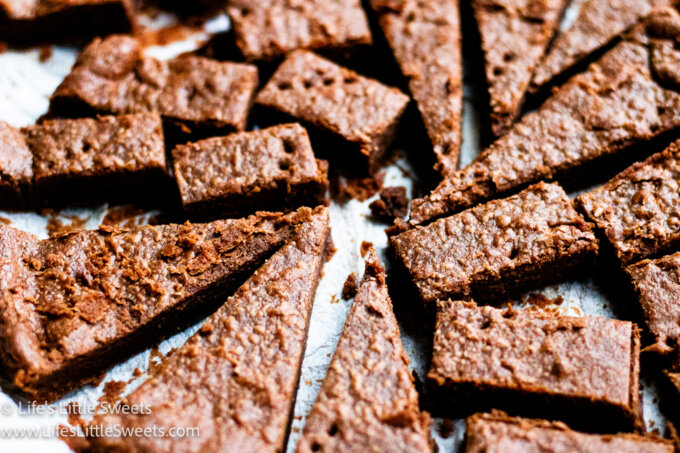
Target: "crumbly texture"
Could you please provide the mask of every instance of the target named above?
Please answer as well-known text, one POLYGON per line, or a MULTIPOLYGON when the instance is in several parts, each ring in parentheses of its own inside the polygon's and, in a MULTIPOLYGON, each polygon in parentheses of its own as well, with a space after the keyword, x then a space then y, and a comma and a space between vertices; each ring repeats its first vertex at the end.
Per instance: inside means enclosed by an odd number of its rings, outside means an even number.
POLYGON ((432 360, 427 377, 435 393, 433 400, 449 414, 496 408, 534 417, 564 420, 575 426, 612 432, 640 427, 639 404, 639 332, 634 323, 598 317, 564 317, 538 311, 531 312, 478 306, 470 302, 439 301, 432 360))
POLYGON ((420 411, 413 377, 408 368, 409 359, 402 347, 399 330, 387 289, 384 270, 375 253, 372 249, 366 265, 366 270, 332 359, 318 397, 309 415, 296 451, 302 453, 319 451, 332 452, 369 451, 379 444, 381 451, 408 452, 431 452, 433 448, 429 433, 431 422, 429 414, 420 411))
POLYGON ((76 119, 54 120, 23 128, 21 132, 33 155, 32 201, 34 205, 57 202, 92 201, 123 199, 125 193, 139 197, 141 191, 153 191, 165 177, 166 163, 163 133, 161 119, 156 113, 100 117, 93 119, 76 119))
POLYGON ((419 226, 389 239, 398 260, 404 265, 426 303, 445 298, 463 298, 472 297, 486 301, 499 300, 534 285, 544 285, 562 280, 573 271, 577 271, 594 258, 599 249, 592 225, 588 223, 575 210, 572 202, 558 184, 539 183, 512 197, 487 203, 425 226, 419 226))
POLYGON ((379 199, 372 202, 369 207, 373 216, 378 219, 391 222, 396 218, 403 218, 408 213, 408 204, 409 200, 406 194, 406 188, 401 186, 383 188, 379 194, 379 199))
POLYGON ((680 76, 676 62, 680 57, 680 52, 673 47, 680 36, 680 17, 677 11, 669 8, 650 16, 585 72, 576 76, 557 90, 536 112, 525 115, 511 130, 478 156, 471 164, 447 178, 429 196, 413 201, 411 212, 412 223, 418 224, 465 209, 475 204, 539 181, 572 177, 605 163, 605 158, 624 154, 628 150, 645 153, 644 147, 633 147, 680 126, 680 76))
POLYGON ((257 104, 306 123, 336 140, 336 145, 328 154, 336 155, 339 160, 360 160, 372 173, 377 169, 393 138, 400 118, 409 101, 408 97, 395 88, 388 87, 374 80, 363 77, 309 51, 300 50, 290 53, 257 97, 257 104))
POLYGON ((41 42, 63 42, 115 33, 126 33, 132 31, 135 25, 132 1, 128 0, 0 0, 0 40, 20 45, 35 44, 41 42))
POLYGON ((0 197, 3 207, 16 208, 24 207, 26 201, 24 195, 32 180, 32 173, 33 159, 32 154, 25 141, 24 137, 19 130, 13 127, 4 121, 0 121, 0 197))
POLYGON ((290 209, 302 205, 314 206, 324 202, 328 183, 326 162, 315 159, 306 129, 297 124, 288 124, 255 131, 234 134, 224 137, 212 138, 176 147, 173 151, 175 173, 185 211, 192 217, 210 218, 241 215, 258 210, 273 210, 290 209))
POLYGON ((680 252, 659 259, 642 261, 627 268, 628 275, 630 275, 641 305, 646 323, 655 340, 655 344, 649 348, 661 353, 671 353, 677 348, 680 337, 680 252))
POLYGON ((371 45, 372 41, 367 19, 359 0, 315 0, 302 2, 287 0, 231 0, 227 11, 232 21, 237 45, 247 60, 271 60, 297 49, 307 49, 332 53, 349 50, 361 45, 371 45))
POLYGON ((3 374, 32 400, 52 400, 92 378, 107 367, 182 327, 188 326, 216 308, 217 304, 290 237, 296 225, 310 217, 310 209, 287 215, 263 213, 243 219, 218 221, 207 224, 161 225, 127 229, 101 226, 100 230, 76 232, 41 241, 27 234, 9 227, 0 227, 2 263, 0 270, 0 355, 3 365, 3 374))
POLYGON ((490 101, 491 128, 495 136, 502 136, 507 132, 521 111, 525 95, 535 68, 544 54, 568 2, 567 0, 473 0, 472 5, 480 34, 485 60, 485 69, 490 101))
POLYGON ((167 358, 156 373, 124 400, 129 406, 148 406, 150 414, 134 415, 97 415, 91 424, 107 427, 146 428, 199 427, 201 436, 170 439, 159 436, 123 437, 90 437, 89 451, 124 452, 134 451, 157 452, 214 452, 221 451, 272 452, 283 451, 287 428, 290 422, 314 297, 324 260, 324 248, 328 231, 328 212, 324 207, 299 229, 298 233, 227 300, 178 351, 167 358))
POLYGON ((598 50, 604 47, 623 32, 650 13, 653 9, 671 5, 674 0, 591 0, 583 2, 576 19, 571 26, 556 37, 548 53, 537 68, 531 82, 531 90, 535 92, 553 83, 555 79, 566 72, 598 50))
POLYGON ((372 7, 378 13, 380 25, 408 83, 411 94, 416 102, 431 141, 437 161, 435 168, 444 175, 454 172, 458 168, 461 140, 462 90, 462 64, 459 2, 450 0, 430 0, 426 2, 415 0, 371 0, 372 7))
POLYGON ((668 149, 630 167, 601 187, 583 195, 578 198, 578 205, 603 233, 613 248, 616 256, 624 265, 677 249, 680 244, 680 142, 675 142, 668 149))
POLYGON ((494 412, 489 414, 477 414, 466 419, 466 453, 503 453, 588 452, 611 453, 673 453, 673 445, 670 441, 654 436, 644 436, 624 433, 611 435, 588 434, 571 430, 568 426, 562 423, 543 420, 510 417, 501 412, 494 412))
POLYGON ((343 286, 342 291, 342 295, 341 293, 343 299, 348 300, 353 298, 357 295, 358 287, 356 281, 357 277, 353 271, 348 276, 343 286))
POLYGON ((52 95, 50 109, 51 114, 66 116, 88 116, 92 113, 118 113, 159 112, 166 122, 180 127, 183 132, 190 132, 196 135, 227 133, 244 130, 253 96, 258 84, 257 68, 251 65, 217 61, 201 57, 186 55, 165 61, 143 56, 140 42, 131 36, 115 35, 102 40, 96 38, 79 56, 72 70, 52 95))

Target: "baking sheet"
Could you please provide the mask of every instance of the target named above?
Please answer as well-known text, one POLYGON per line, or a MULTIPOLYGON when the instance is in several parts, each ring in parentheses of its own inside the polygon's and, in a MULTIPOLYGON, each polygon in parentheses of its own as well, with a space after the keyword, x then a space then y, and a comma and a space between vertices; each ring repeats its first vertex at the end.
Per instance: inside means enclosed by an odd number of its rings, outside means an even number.
MULTIPOLYGON (((330 209, 333 239, 338 251, 327 264, 318 290, 312 315, 308 341, 295 408, 288 451, 293 451, 304 424, 304 420, 316 397, 351 304, 340 296, 344 281, 352 271, 359 277, 363 274, 363 259, 359 253, 362 241, 372 242, 387 264, 385 252, 387 241, 384 231, 386 225, 371 221, 368 205, 372 199, 365 202, 351 200, 341 205, 333 202, 330 209)), ((193 327, 111 369, 99 386, 84 388, 50 406, 32 407, 15 397, 0 392, 0 452, 70 451, 66 444, 55 438, 55 427, 66 423, 70 404, 76 402, 87 412, 96 410, 106 382, 121 381, 128 383, 123 394, 128 393, 145 380, 145 371, 169 351, 180 346, 198 327, 193 327), (135 379, 136 368, 144 373, 135 379)), ((53 47, 49 58, 41 62, 41 50, 8 51, 0 55, 0 118, 15 126, 30 125, 48 109, 48 98, 69 70, 76 56, 75 48, 53 47)), ((615 317, 620 311, 608 301, 593 280, 569 282, 534 292, 544 294, 551 300, 561 295, 563 302, 548 308, 570 315, 596 315, 615 317)), ((41 238, 48 237, 47 227, 56 222, 77 224, 83 228, 96 228, 108 212, 107 205, 92 210, 68 209, 60 212, 34 213, 14 213, 0 212, 0 217, 14 227, 30 232, 41 238)), ((480 150, 473 88, 466 82, 464 110, 462 165, 469 163, 480 150)), ((402 340, 411 359, 411 368, 421 377, 425 376, 427 343, 431 333, 402 325, 402 340)), ((207 39, 208 33, 228 29, 227 17, 221 16, 205 24, 205 32, 163 48, 150 48, 146 53, 162 59, 195 48, 207 39)), ((437 418, 433 426, 433 435, 441 452, 458 452, 464 433, 463 421, 447 422, 437 418)), ((643 378, 644 414, 649 430, 663 428, 664 420, 656 405, 655 388, 643 378)), ((410 198, 413 194, 413 180, 407 176, 409 165, 407 160, 402 157, 385 170, 385 186, 404 185, 410 198)), ((148 26, 159 27, 173 23, 172 15, 161 15, 145 21, 148 26)), ((466 80, 483 80, 483 75, 466 73, 466 80)), ((565 20, 573 20, 573 11, 565 20)))

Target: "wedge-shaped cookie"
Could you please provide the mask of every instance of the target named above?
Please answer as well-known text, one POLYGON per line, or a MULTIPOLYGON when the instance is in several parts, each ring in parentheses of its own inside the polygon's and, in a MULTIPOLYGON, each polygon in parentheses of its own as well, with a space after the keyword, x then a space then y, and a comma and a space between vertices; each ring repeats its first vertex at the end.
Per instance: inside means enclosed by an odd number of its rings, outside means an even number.
POLYGON ((431 452, 433 447, 429 432, 431 420, 428 414, 419 410, 418 397, 408 365, 409 360, 402 346, 399 330, 387 289, 384 270, 373 249, 366 264, 365 273, 359 288, 317 399, 308 417, 297 449, 298 453, 322 451, 329 452, 370 451, 431 452))
POLYGON ((3 374, 31 399, 51 400, 94 378, 97 373, 158 341, 162 337, 190 324, 216 309, 231 292, 290 237, 296 225, 308 220, 312 214, 308 208, 289 215, 262 213, 247 218, 202 224, 148 226, 129 229, 108 228, 92 231, 80 231, 41 241, 25 232, 2 226, 0 233, 2 264, 0 268, 0 355, 3 374))
POLYGON ((169 433, 173 427, 198 428, 198 435, 175 438, 148 435, 134 436, 113 433, 90 437, 87 451, 125 452, 134 451, 157 452, 216 452, 220 451, 283 452, 287 428, 290 422, 315 292, 324 261, 329 219, 327 209, 321 207, 302 225, 292 239, 257 270, 219 310, 208 318, 199 330, 178 351, 167 357, 159 369, 137 389, 125 398, 127 405, 149 407, 148 414, 130 415, 103 414, 95 417, 91 424, 103 429, 119 427, 129 430, 162 430, 169 433))
POLYGON ((616 258, 626 265, 648 257, 657 256, 677 249, 680 244, 680 142, 676 142, 664 151, 656 154, 644 161, 634 164, 601 187, 578 197, 578 203, 588 218, 595 223, 614 250, 616 258))
POLYGON ((415 0, 372 0, 371 5, 378 15, 380 25, 399 65, 404 76, 408 78, 409 89, 416 102, 437 158, 436 168, 444 175, 457 170, 460 152, 462 103, 463 92, 460 17, 458 1, 452 0, 431 0, 426 2, 415 0))
POLYGON ((537 91, 544 87, 549 86, 575 66, 601 49, 642 18, 650 13, 653 9, 671 5, 673 0, 588 0, 581 3, 577 17, 569 28, 560 33, 555 39, 548 53, 535 71, 531 84, 531 91, 537 91))
POLYGON ((662 353, 670 353, 678 349, 680 338, 680 252, 653 260, 645 260, 627 268, 638 297, 646 323, 655 340, 650 349, 662 353))
POLYGON ((484 56, 490 103, 491 128, 495 136, 502 136, 507 132, 521 111, 525 95, 535 69, 544 54, 567 4, 569 0, 546 0, 542 1, 524 0, 473 0, 472 6, 479 31, 484 56))
POLYGON ((610 159, 629 160, 634 153, 647 157, 648 149, 643 143, 680 128, 680 72, 676 63, 680 54, 675 48, 676 39, 680 37, 680 16, 675 9, 667 8, 649 16, 611 50, 586 70, 558 89, 536 112, 525 115, 511 130, 478 156, 471 164, 445 179, 425 198, 414 200, 411 211, 412 223, 421 223, 462 210, 483 201, 516 191, 539 180, 556 179, 574 179, 585 174, 594 175, 601 169, 605 172, 611 167, 610 159))

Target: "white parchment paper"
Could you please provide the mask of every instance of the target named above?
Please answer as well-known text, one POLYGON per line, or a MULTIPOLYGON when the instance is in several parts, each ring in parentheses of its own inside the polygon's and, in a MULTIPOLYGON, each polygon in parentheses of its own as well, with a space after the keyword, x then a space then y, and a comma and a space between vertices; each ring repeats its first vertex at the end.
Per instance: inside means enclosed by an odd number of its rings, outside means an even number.
MULTIPOLYGON (((331 206, 332 237, 338 250, 326 267, 317 293, 311 321, 310 331, 295 408, 288 451, 293 451, 309 411, 316 397, 340 334, 351 303, 341 299, 342 286, 349 273, 354 272, 360 277, 363 271, 363 261, 359 251, 362 241, 372 242, 385 259, 386 238, 384 231, 386 225, 371 221, 368 205, 372 200, 363 203, 353 200, 341 205, 333 202, 331 206)), ((157 354, 148 350, 111 369, 98 387, 90 387, 77 391, 49 407, 31 408, 15 396, 0 393, 0 452, 69 452, 67 445, 55 438, 53 429, 58 425, 67 423, 66 408, 70 402, 79 402, 83 407, 95 408, 107 381, 129 381, 125 393, 129 393, 145 379, 144 375, 135 379, 133 372, 138 369, 144 372, 158 360, 157 354), (14 435, 6 430, 15 429, 14 435)), ((16 126, 30 125, 48 108, 48 98, 69 70, 76 56, 76 49, 54 47, 50 59, 40 63, 40 50, 10 51, 0 54, 0 118, 16 126)), ((555 308, 565 314, 615 316, 615 310, 592 281, 566 283, 540 291, 550 298, 562 296, 564 302, 555 308)), ((477 123, 472 91, 466 84, 462 165, 467 164, 479 152, 477 123)), ((425 345, 430 332, 402 328, 402 340, 411 359, 411 367, 423 378, 426 373, 425 345)), ((35 234, 41 238, 47 237, 48 216, 32 213, 12 213, 0 212, 0 216, 11 221, 12 226, 35 234)), ((464 433, 462 421, 458 420, 453 424, 453 432, 440 436, 442 420, 437 419, 433 427, 433 435, 442 453, 458 451, 464 433)), ((166 58, 194 48, 207 37, 208 33, 198 33, 189 39, 163 48, 151 48, 146 53, 161 58, 166 58)), ((663 427, 664 420, 655 403, 655 390, 643 381, 645 418, 650 429, 663 427)), ((73 215, 86 220, 84 228, 97 228, 107 211, 107 205, 94 210, 66 210, 60 213, 64 223, 70 222, 73 215)), ((402 159, 386 169, 385 186, 404 185, 411 197, 413 187, 412 180, 404 175, 402 168, 408 168, 408 162, 402 159)), ((158 349, 162 355, 179 346, 196 330, 196 326, 163 342, 158 349)), ((228 28, 228 20, 221 16, 205 24, 205 32, 216 32, 228 28)), ((155 26, 172 23, 172 17, 163 15, 153 20, 155 26)), ((467 79, 478 79, 480 75, 466 74, 467 79)))

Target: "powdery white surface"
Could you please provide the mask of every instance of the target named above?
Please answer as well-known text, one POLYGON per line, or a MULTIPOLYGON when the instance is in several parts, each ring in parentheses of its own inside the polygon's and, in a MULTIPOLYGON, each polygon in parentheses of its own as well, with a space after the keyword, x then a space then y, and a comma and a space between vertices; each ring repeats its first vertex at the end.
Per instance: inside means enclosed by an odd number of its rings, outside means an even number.
MULTIPOLYGON (((372 200, 363 203, 353 200, 341 205, 333 202, 331 206, 332 236, 338 251, 326 265, 316 297, 295 408, 288 451, 293 451, 304 424, 304 419, 314 402, 352 302, 341 299, 342 286, 349 273, 354 272, 360 279, 364 266, 359 249, 363 240, 373 243, 387 264, 385 252, 387 241, 384 231, 386 225, 371 221, 368 205, 372 200)), ((111 369, 98 387, 88 387, 74 393, 51 406, 38 409, 48 413, 18 414, 20 400, 0 392, 0 430, 29 428, 35 430, 30 434, 24 432, 15 439, 8 432, 0 441, 0 452, 30 452, 43 451, 66 452, 71 450, 54 436, 54 427, 66 423, 66 405, 77 401, 82 407, 95 408, 106 381, 130 381, 124 393, 128 393, 145 380, 144 376, 134 379, 133 373, 136 368, 144 372, 158 359, 148 350, 111 369)), ((75 49, 54 47, 52 57, 44 63, 39 62, 39 51, 7 52, 0 56, 0 118, 16 126, 30 125, 47 110, 49 96, 68 72, 76 54, 75 49)), ((566 315, 597 315, 615 317, 614 311, 592 281, 567 283, 541 291, 550 299, 561 295, 565 301, 557 309, 566 315)), ((422 379, 426 373, 426 343, 430 332, 402 329, 402 340, 411 359, 411 366, 422 379)), ((473 159, 479 149, 472 91, 466 84, 464 128, 463 165, 473 159)), ((0 213, 1 217, 11 220, 11 226, 36 234, 40 238, 46 238, 48 217, 34 213, 0 213)), ((439 425, 444 421, 437 419, 433 426, 433 436, 442 452, 458 451, 463 438, 464 426, 461 420, 455 421, 452 434, 443 439, 439 434, 439 425)), ((654 390, 644 383, 644 414, 649 428, 662 427, 664 421, 654 401, 654 390)), ((401 159, 386 170, 385 186, 406 185, 410 197, 412 193, 412 182, 399 167, 408 169, 408 163, 401 159)), ((85 228, 96 228, 106 214, 107 206, 94 210, 68 210, 60 212, 67 223, 69 216, 76 215, 87 220, 85 228)), ((191 39, 168 47, 149 49, 148 54, 163 58, 194 48, 205 35, 199 34, 191 39)), ((196 330, 196 326, 163 342, 157 349, 163 354, 182 345, 196 330)), ((206 25, 208 31, 218 31, 228 26, 228 21, 222 16, 206 25)))

